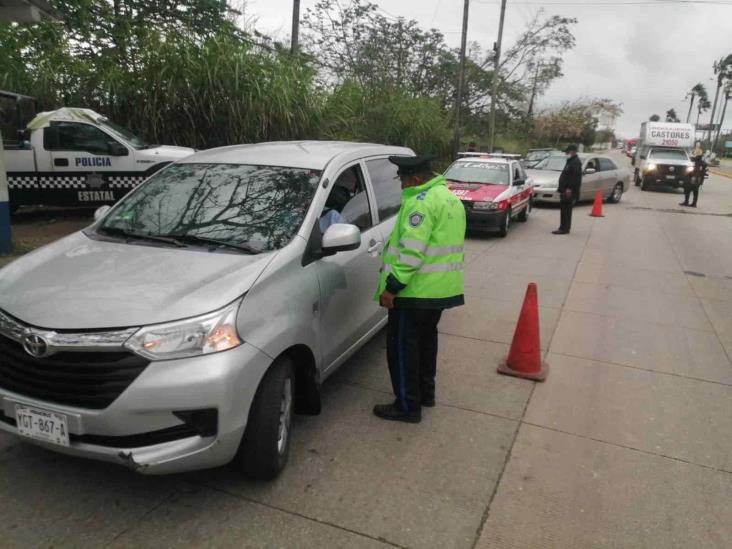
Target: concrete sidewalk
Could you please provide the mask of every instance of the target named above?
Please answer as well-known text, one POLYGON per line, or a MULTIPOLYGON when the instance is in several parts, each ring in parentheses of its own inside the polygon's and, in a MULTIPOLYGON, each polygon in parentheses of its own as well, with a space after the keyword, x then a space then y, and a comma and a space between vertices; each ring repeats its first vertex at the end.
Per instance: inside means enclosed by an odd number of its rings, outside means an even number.
POLYGON ((325 383, 323 415, 296 418, 291 461, 277 482, 262 484, 243 481, 228 469, 162 478, 141 477, 115 466, 63 457, 0 435, 0 532, 4 547, 365 547, 463 548, 608 547, 728 547, 732 534, 732 252, 732 185, 714 176, 704 185, 698 210, 681 210, 679 194, 643 192, 634 187, 618 205, 605 205, 605 218, 589 218, 589 204, 576 208, 572 235, 553 236, 560 215, 556 207, 536 208, 528 223, 516 223, 506 239, 473 235, 467 242, 467 306, 446 313, 442 322, 437 407, 426 410, 420 425, 393 424, 372 417, 371 406, 391 399, 382 333, 325 383), (494 368, 507 353, 527 283, 538 283, 543 347, 551 367, 548 380, 542 384, 497 375, 494 368))

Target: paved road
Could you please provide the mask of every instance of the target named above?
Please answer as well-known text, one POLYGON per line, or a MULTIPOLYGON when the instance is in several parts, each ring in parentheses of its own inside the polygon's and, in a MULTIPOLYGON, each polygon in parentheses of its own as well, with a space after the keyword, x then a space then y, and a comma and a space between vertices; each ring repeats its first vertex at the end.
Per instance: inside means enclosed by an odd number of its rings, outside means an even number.
POLYGON ((242 481, 227 469, 161 478, 137 476, 119 467, 58 456, 0 434, 0 537, 3 547, 398 547, 451 548, 728 547, 732 532, 732 307, 732 180, 714 177, 705 184, 697 211, 679 209, 679 194, 631 190, 619 205, 605 205, 606 218, 589 218, 589 204, 575 210, 575 228, 570 236, 552 236, 560 215, 556 208, 537 208, 527 224, 515 224, 508 238, 472 237, 468 240, 467 306, 447 313, 442 324, 437 406, 417 426, 381 422, 370 415, 372 405, 390 399, 383 336, 377 337, 325 384, 324 413, 318 417, 297 417, 291 462, 279 480, 266 485, 242 481), (507 351, 526 285, 532 281, 539 283, 542 343, 552 370, 544 385, 496 375, 494 368, 507 351))

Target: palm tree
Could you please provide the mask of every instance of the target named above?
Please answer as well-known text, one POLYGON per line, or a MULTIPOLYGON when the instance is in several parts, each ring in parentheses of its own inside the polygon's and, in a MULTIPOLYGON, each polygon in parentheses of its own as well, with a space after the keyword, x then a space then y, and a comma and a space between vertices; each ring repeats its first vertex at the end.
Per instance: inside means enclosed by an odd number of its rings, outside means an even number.
POLYGON ((724 122, 728 102, 732 99, 732 79, 729 79, 725 85, 724 92, 724 101, 721 116, 719 120, 719 126, 712 146, 712 150, 715 150, 718 141, 722 130, 722 125, 724 122))
POLYGON ((712 110, 710 118, 708 139, 711 143, 714 127, 714 122, 716 111, 717 103, 721 89, 725 81, 732 79, 732 54, 730 54, 714 63, 714 71, 717 76, 717 86, 714 100, 712 106, 712 110))
POLYGON ((700 97, 698 104, 698 113, 696 121, 696 125, 698 126, 700 117, 702 113, 708 111, 711 106, 711 102, 705 97, 700 97))
POLYGON ((680 122, 677 115, 675 111, 675 109, 671 108, 666 113, 666 122, 676 123, 680 122))
POLYGON ((702 83, 698 83, 694 85, 686 97, 690 97, 691 98, 689 110, 687 116, 686 122, 689 123, 695 97, 705 98, 703 99, 708 100, 706 89, 702 83))

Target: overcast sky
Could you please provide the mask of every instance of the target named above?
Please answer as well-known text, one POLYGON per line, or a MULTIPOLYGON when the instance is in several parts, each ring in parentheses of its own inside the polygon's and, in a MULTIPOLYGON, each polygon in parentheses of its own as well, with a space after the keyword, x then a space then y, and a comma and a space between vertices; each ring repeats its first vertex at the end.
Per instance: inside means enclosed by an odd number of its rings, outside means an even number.
MULTIPOLYGON (((648 0, 508 0, 504 32, 504 48, 512 43, 536 11, 543 7, 546 13, 575 17, 579 22, 572 28, 577 41, 576 47, 565 55, 564 77, 555 82, 540 102, 544 106, 581 97, 606 97, 621 103, 625 113, 616 123, 617 134, 626 137, 636 136, 641 122, 655 113, 663 117, 668 108, 674 108, 681 119, 685 120, 689 105, 684 99, 687 92, 697 82, 704 83, 712 100, 715 86, 712 62, 732 52, 732 0, 718 0, 714 3, 673 3, 669 0, 656 0, 654 4, 647 4, 648 0)), ((434 27, 442 31, 450 45, 459 46, 463 0, 372 0, 388 15, 415 19, 424 27, 434 27)), ((255 19, 255 28, 280 38, 290 37, 292 0, 246 0, 246 17, 255 19)), ((484 49, 489 49, 497 37, 500 0, 471 0, 468 40, 479 42, 484 49)), ((727 110, 724 129, 732 127, 732 104, 727 110)), ((301 11, 316 4, 316 0, 301 0, 301 11)), ((702 122, 708 122, 711 112, 702 115, 702 122)))

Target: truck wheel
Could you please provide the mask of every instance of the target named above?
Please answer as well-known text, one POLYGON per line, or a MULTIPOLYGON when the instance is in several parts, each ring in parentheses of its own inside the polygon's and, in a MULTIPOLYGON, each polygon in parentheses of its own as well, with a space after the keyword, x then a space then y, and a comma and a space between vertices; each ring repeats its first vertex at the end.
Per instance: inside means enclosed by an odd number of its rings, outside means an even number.
POLYGON ((498 235, 503 238, 507 236, 510 227, 512 212, 511 208, 509 207, 504 217, 501 228, 499 230, 498 235))
POLYGON ((526 206, 517 217, 517 221, 524 222, 528 221, 532 206, 532 202, 533 201, 529 200, 526 205, 526 206))
POLYGON ((295 379, 292 361, 286 357, 280 357, 274 361, 262 380, 257 391, 251 407, 247 424, 238 452, 234 459, 235 466, 249 478, 257 480, 271 480, 278 476, 286 464, 289 453, 291 434, 291 421, 294 404, 294 387, 295 379))
POLYGON ((618 182, 613 189, 607 200, 610 203, 618 203, 621 199, 623 192, 623 187, 622 183, 618 182))

